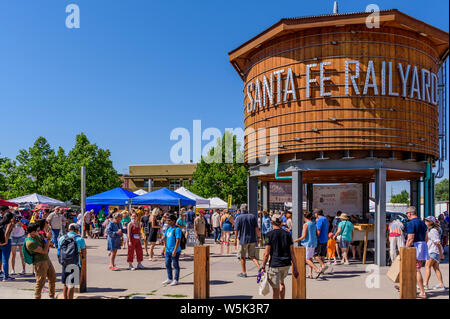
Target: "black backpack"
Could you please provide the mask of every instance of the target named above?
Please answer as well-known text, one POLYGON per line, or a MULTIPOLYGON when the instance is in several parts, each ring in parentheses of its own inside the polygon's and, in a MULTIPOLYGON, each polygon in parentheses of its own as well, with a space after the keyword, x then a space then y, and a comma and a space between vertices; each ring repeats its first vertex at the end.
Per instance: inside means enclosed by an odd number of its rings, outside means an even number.
MULTIPOLYGON (((186 235, 182 233, 182 235, 180 241, 180 246, 181 250, 185 250, 186 248, 186 241, 187 241, 185 236, 186 235)), ((175 238, 175 232, 177 228, 178 228, 180 227, 175 227, 173 231, 173 235, 175 238)))
POLYGON ((6 238, 5 237, 6 229, 5 231, 6 225, 2 225, 4 226, 0 226, 0 243, 4 243, 6 238))
POLYGON ((74 237, 69 237, 65 234, 64 239, 59 247, 60 253, 58 259, 60 264, 65 267, 69 265, 78 265, 79 261, 79 253, 77 245, 75 239, 78 235, 74 237))

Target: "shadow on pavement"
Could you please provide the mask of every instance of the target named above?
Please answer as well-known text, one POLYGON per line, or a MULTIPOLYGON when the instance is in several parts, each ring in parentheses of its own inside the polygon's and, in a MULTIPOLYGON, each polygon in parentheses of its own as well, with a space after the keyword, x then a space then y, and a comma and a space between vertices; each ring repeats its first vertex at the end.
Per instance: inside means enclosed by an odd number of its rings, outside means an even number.
POLYGON ((254 296, 246 295, 234 295, 230 296, 220 296, 210 297, 210 299, 252 299, 253 297, 254 296))
POLYGON ((210 285, 219 285, 233 283, 232 281, 215 280, 212 280, 211 282, 210 280, 210 285))
POLYGON ((128 289, 116 288, 110 288, 92 287, 88 287, 87 290, 88 293, 101 293, 122 292, 127 290, 128 289))

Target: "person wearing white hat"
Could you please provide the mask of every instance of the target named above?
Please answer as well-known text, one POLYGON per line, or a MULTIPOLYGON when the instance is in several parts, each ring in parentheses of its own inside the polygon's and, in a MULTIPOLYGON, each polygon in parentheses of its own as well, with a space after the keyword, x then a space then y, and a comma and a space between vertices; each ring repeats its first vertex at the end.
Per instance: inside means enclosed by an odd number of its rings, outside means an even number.
POLYGON ((439 268, 440 260, 444 258, 443 250, 441 245, 439 227, 436 219, 433 215, 425 218, 425 224, 427 225, 428 229, 427 233, 428 237, 427 246, 430 259, 426 261, 425 266, 424 290, 432 290, 428 288, 429 280, 431 276, 431 269, 433 268, 436 274, 439 284, 432 289, 435 290, 445 290, 445 288, 442 277, 442 274, 439 268))

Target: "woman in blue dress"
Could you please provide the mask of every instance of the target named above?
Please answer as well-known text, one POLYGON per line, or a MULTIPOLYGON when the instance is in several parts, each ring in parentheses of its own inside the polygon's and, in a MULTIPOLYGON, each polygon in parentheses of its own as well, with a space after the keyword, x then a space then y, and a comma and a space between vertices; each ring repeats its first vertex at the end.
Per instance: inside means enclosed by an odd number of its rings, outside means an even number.
POLYGON ((115 265, 115 259, 117 252, 121 245, 121 239, 123 235, 122 230, 121 224, 122 214, 120 213, 114 213, 112 222, 109 223, 106 229, 107 239, 107 250, 110 251, 110 264, 109 269, 115 271, 120 270, 115 265))

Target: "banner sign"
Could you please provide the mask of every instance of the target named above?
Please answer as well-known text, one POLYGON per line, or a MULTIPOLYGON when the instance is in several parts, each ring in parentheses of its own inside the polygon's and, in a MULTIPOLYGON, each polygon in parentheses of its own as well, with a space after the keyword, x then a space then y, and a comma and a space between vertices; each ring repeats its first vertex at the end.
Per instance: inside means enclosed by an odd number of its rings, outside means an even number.
MULTIPOLYGON (((345 72, 345 87, 345 95, 351 95, 362 96, 370 94, 414 99, 435 105, 438 104, 438 76, 429 70, 416 65, 383 61, 375 63, 372 59, 368 61, 367 66, 361 67, 363 63, 357 60, 345 60, 345 70, 338 70, 345 72), (394 86, 394 83, 401 83, 400 88, 394 86), (361 91, 359 84, 365 83, 361 91), (366 69, 365 73, 360 69, 366 69)), ((296 79, 301 76, 293 71, 291 67, 275 71, 246 83, 246 93, 248 102, 245 107, 248 114, 262 109, 266 109, 277 104, 289 102, 304 98, 311 99, 311 88, 315 85, 320 86, 320 97, 327 97, 332 96, 334 92, 326 90, 325 84, 331 82, 331 76, 325 76, 326 74, 330 75, 336 67, 330 62, 306 64, 305 69, 300 72, 304 74, 306 87, 305 96, 297 96, 298 85, 296 79), (285 77, 285 86, 282 88, 282 81, 285 77), (317 80, 316 76, 317 72, 320 76, 317 80)))
POLYGON ((187 241, 186 245, 189 247, 194 247, 198 245, 198 240, 197 240, 195 232, 193 228, 188 228, 187 231, 187 241))
POLYGON ((313 191, 313 207, 322 209, 325 215, 335 216, 337 211, 339 211, 350 215, 352 214, 361 215, 363 210, 362 195, 362 184, 348 184, 346 185, 318 186, 314 186, 313 191))

